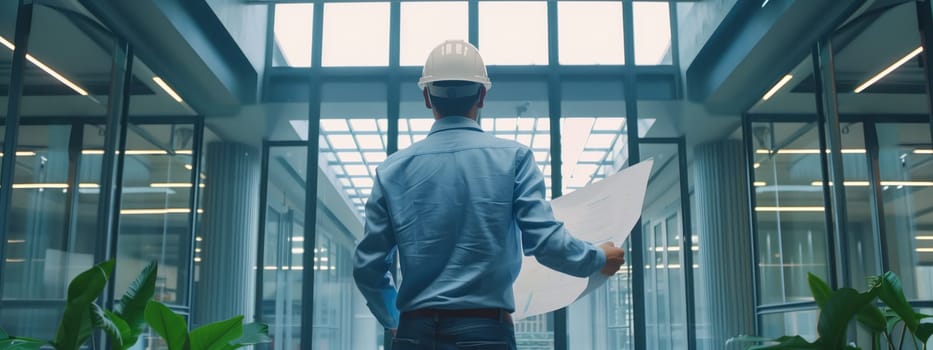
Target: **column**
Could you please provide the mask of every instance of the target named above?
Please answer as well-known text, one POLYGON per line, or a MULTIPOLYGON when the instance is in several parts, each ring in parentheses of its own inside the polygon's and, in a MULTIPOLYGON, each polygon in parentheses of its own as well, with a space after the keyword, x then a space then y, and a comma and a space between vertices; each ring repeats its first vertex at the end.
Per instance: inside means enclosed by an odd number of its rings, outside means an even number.
POLYGON ((226 319, 238 315, 244 315, 247 321, 252 320, 253 312, 257 225, 258 214, 259 166, 259 152, 252 147, 238 143, 215 142, 207 145, 205 156, 205 187, 202 191, 203 202, 200 229, 198 234, 201 238, 199 256, 201 261, 196 263, 197 281, 194 290, 195 299, 192 308, 193 325, 197 326, 226 319))
POLYGON ((703 342, 701 349, 724 349, 726 340, 737 335, 755 333, 755 310, 753 269, 754 265, 751 242, 747 192, 746 164, 742 142, 737 140, 723 140, 696 146, 695 151, 695 182, 696 216, 700 251, 699 256, 699 274, 705 285, 705 299, 697 302, 706 304, 709 334, 705 337, 710 341, 703 342))

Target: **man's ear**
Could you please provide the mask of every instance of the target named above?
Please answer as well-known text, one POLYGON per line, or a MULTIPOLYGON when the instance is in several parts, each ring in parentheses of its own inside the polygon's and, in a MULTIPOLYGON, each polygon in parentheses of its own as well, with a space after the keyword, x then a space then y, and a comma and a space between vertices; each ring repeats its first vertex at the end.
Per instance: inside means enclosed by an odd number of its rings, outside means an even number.
POLYGON ((425 89, 427 88, 423 89, 423 94, 425 105, 427 109, 432 109, 432 107, 429 95, 427 89, 425 89))
POLYGON ((480 89, 478 102, 477 103, 477 107, 479 108, 483 108, 486 95, 486 90, 485 86, 482 86, 480 89))

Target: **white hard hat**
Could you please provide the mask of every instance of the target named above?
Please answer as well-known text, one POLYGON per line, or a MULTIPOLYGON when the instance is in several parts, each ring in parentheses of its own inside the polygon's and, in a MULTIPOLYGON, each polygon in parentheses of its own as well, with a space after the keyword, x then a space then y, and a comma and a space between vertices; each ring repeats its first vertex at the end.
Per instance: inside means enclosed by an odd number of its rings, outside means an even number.
POLYGON ((461 40, 448 40, 433 49, 427 59, 423 69, 422 75, 418 82, 419 89, 424 89, 428 84, 441 81, 467 81, 482 84, 488 91, 491 87, 491 82, 488 77, 484 62, 477 48, 468 42, 461 40))

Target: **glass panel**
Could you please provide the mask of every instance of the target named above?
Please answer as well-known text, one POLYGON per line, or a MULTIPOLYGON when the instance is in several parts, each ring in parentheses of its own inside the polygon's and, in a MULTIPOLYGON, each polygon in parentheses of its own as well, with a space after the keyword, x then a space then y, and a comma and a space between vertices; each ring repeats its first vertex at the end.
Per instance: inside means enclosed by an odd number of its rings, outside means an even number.
POLYGON ((446 40, 453 40, 458 39, 467 40, 468 34, 467 1, 459 1, 455 2, 401 2, 400 66, 420 66, 424 64, 428 55, 433 48, 446 40))
POLYGON ((322 66, 387 66, 389 62, 389 5, 387 1, 382 3, 325 3, 324 10, 322 60, 322 66))
POLYGON ((817 130, 814 123, 753 123, 754 184, 758 230, 760 284, 759 288, 761 304, 775 304, 813 300, 807 282, 807 273, 813 273, 826 280, 828 276, 828 263, 823 194, 821 187, 813 184, 822 178, 817 130))
POLYGON ((800 335, 809 341, 813 341, 818 337, 817 332, 818 310, 808 310, 806 311, 798 311, 782 313, 769 314, 761 316, 761 326, 762 336, 767 337, 778 337, 786 335, 800 335))
POLYGON ((262 297, 262 304, 259 318, 270 326, 269 333, 273 340, 274 349, 295 349, 300 345, 302 301, 301 295, 302 285, 302 260, 304 236, 305 186, 303 179, 296 178, 291 175, 305 168, 307 147, 272 147, 269 151, 269 164, 266 187, 267 192, 266 217, 263 225, 265 232, 264 256, 261 293, 262 297))
POLYGON ((312 21, 313 17, 314 4, 275 4, 273 66, 310 67, 312 50, 311 44, 312 40, 313 25, 312 21))
POLYGON ((635 1, 633 5, 635 60, 636 65, 651 65, 672 64, 671 37, 671 28, 669 6, 668 2, 645 2, 635 1))
MULTIPOLYGON (((159 267, 155 299, 167 304, 186 306, 188 302, 188 294, 191 235, 191 193, 193 185, 191 172, 193 132, 194 126, 190 124, 169 124, 165 125, 135 125, 129 128, 124 166, 117 258, 119 262, 115 282, 118 295, 123 293, 141 269, 151 261, 158 261, 159 267)), ((193 261, 196 265, 202 258, 196 254, 193 261)), ((202 187, 208 186, 203 179, 202 187)))
POLYGON ((29 148, 21 144, 14 176, 14 184, 4 274, 3 299, 32 299, 53 300, 64 299, 68 281, 93 264, 96 247, 96 220, 100 163, 91 156, 81 155, 82 144, 95 144, 96 138, 83 139, 84 134, 96 134, 97 127, 89 127, 86 133, 83 127, 67 125, 20 126, 20 140, 29 140, 29 148), (80 183, 79 191, 69 191, 75 183, 80 183))
MULTIPOLYGON (((848 280, 851 286, 861 290, 867 288, 866 276, 881 274, 880 267, 881 260, 875 227, 875 216, 872 209, 870 180, 865 140, 864 123, 848 123, 841 126, 844 172, 845 178, 844 182, 847 205, 847 247, 846 252, 849 271, 848 280)), ((818 180, 813 182, 813 186, 822 186, 822 181, 818 180)))
POLYGON ((624 46, 621 2, 594 2, 558 1, 558 22, 559 58, 560 64, 570 65, 579 64, 624 64, 624 46), (592 35, 599 32, 601 35, 592 35))
POLYGON ((544 65, 548 64, 547 23, 547 6, 545 1, 510 2, 506 1, 480 1, 479 6, 479 48, 487 65, 544 65))
POLYGON ((912 300, 933 300, 933 154, 928 124, 877 124, 879 147, 879 164, 883 194, 885 231, 890 269, 898 274, 901 278, 905 295, 912 300))
MULTIPOLYGON (((106 115, 111 74, 110 55, 113 49, 113 41, 104 27, 79 25, 96 19, 83 17, 84 9, 77 8, 67 11, 36 4, 34 8, 27 60, 24 70, 24 84, 20 110, 24 125, 19 128, 19 143, 16 148, 10 213, 6 213, 9 227, 2 278, 4 308, 0 309, 0 327, 16 335, 45 339, 53 339, 69 280, 92 265, 98 242, 97 216, 100 172, 100 160, 82 153, 82 149, 102 144, 102 126, 67 122, 56 124, 36 125, 39 117, 102 117, 106 115), (25 308, 5 305, 30 305, 25 308)), ((8 92, 9 72, 17 2, 4 2, 0 7, 0 89, 8 92)), ((7 97, 0 97, 0 117, 6 118, 7 97)))
POLYGON ((375 170, 386 158, 387 129, 385 85, 381 83, 327 83, 322 88, 322 97, 319 147, 319 177, 317 191, 317 239, 314 258, 315 279, 314 312, 314 345, 324 349, 377 349, 383 347, 383 329, 369 311, 363 298, 358 292, 352 276, 353 254, 356 244, 364 233, 363 225, 364 205, 372 190, 375 170))

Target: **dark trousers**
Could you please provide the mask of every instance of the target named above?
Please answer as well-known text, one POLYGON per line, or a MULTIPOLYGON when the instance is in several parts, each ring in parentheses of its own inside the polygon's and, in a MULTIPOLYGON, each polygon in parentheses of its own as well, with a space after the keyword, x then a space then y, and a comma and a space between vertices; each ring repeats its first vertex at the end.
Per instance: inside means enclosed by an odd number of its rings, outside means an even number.
POLYGON ((393 341, 391 350, 450 350, 461 349, 484 350, 517 350, 513 324, 507 313, 499 317, 467 317, 447 314, 417 313, 402 313, 396 337, 393 341))

